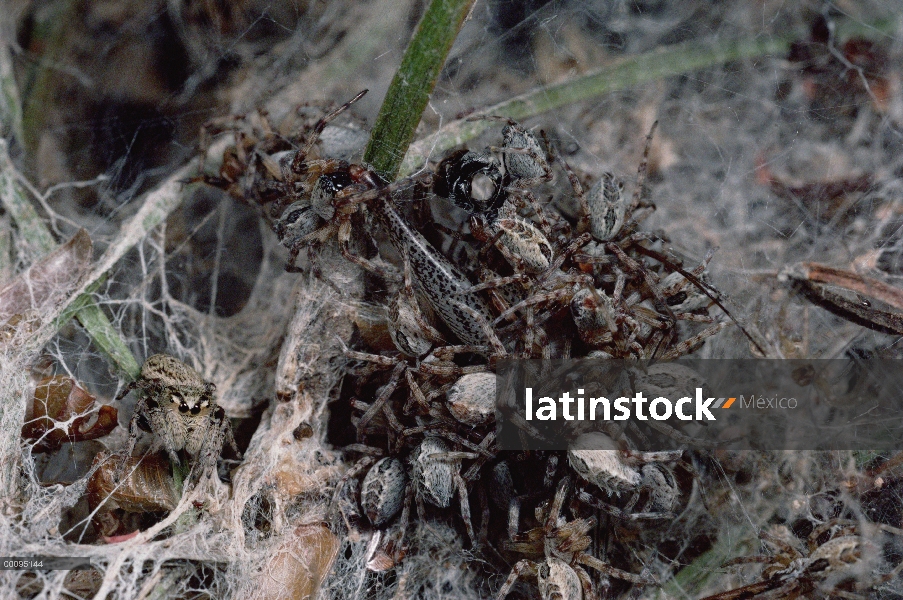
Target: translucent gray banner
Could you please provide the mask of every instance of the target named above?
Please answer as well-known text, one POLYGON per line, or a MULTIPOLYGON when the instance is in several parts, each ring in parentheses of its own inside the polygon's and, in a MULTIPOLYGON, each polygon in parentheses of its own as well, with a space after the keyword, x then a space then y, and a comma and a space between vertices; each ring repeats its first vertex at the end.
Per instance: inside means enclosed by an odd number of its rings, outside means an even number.
POLYGON ((0 557, 0 570, 19 570, 32 571, 55 570, 81 570, 93 568, 89 558, 59 557, 33 556, 31 557, 0 557))
POLYGON ((903 448, 903 361, 850 359, 836 360, 685 360, 662 362, 584 359, 547 361, 504 360, 497 364, 497 414, 499 448, 506 450, 566 450, 576 447, 587 450, 619 447, 641 451, 658 451, 694 447, 737 450, 893 450, 903 448))

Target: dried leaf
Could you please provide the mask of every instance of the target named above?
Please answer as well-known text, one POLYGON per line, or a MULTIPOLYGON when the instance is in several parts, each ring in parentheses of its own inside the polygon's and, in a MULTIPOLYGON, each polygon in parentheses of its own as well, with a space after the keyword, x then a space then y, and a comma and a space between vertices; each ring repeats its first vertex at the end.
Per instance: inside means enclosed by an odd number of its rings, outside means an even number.
POLYGON ((95 457, 94 466, 100 465, 89 480, 87 488, 87 498, 92 511, 102 506, 104 512, 121 509, 127 512, 163 512, 173 510, 178 503, 179 493, 170 473, 170 463, 165 457, 156 454, 140 457, 128 457, 121 481, 117 482, 114 476, 123 458, 118 455, 109 455, 102 452, 95 457))
POLYGON ((7 321, 16 314, 25 313, 63 300, 71 290, 77 287, 89 268, 93 250, 93 244, 87 232, 82 228, 70 240, 48 254, 22 273, 15 277, 0 288, 0 322, 7 321))
POLYGON ((33 398, 26 408, 25 422, 22 428, 22 436, 26 439, 39 440, 34 449, 35 452, 46 452, 57 448, 65 442, 76 442, 94 439, 107 435, 118 425, 118 411, 114 406, 102 405, 93 413, 96 397, 77 385, 76 380, 63 376, 54 376, 42 380, 36 388, 33 398))
POLYGON ((338 552, 339 544, 337 537, 322 523, 299 525, 287 538, 275 552, 263 572, 254 583, 252 598, 256 600, 289 600, 314 598, 323 580, 330 570, 338 552))
POLYGON ((17 313, 11 316, 4 324, 0 325, 0 345, 8 346, 15 343, 17 339, 20 341, 26 337, 30 336, 40 327, 40 318, 35 311, 30 310, 25 313, 17 313))

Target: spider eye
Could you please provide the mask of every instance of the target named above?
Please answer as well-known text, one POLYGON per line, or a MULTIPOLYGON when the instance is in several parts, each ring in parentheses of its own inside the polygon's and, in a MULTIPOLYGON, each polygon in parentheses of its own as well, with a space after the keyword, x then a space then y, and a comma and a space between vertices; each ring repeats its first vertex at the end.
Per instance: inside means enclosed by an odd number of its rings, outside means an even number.
POLYGON ((193 415, 197 415, 200 411, 201 410, 201 406, 197 405, 195 405, 191 407, 190 411, 193 415))

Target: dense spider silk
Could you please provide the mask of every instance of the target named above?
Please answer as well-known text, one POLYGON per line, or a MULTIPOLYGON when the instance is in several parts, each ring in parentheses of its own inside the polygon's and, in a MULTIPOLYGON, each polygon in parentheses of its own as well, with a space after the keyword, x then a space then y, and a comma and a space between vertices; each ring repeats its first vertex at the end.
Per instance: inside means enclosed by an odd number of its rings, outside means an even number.
MULTIPOLYGON (((572 166, 594 178, 608 169, 632 184, 643 136, 655 118, 662 120, 649 190, 659 209, 643 226, 663 229, 694 266, 716 245, 711 277, 786 355, 824 356, 851 351, 893 351, 894 338, 867 331, 793 298, 771 275, 785 265, 809 259, 844 267, 860 259, 899 286, 898 180, 901 103, 896 91, 884 97, 873 79, 861 93, 832 96, 860 78, 858 70, 805 73, 781 56, 734 63, 652 83, 524 121, 547 130, 572 166), (835 197, 805 193, 812 185, 856 180, 863 175, 871 182, 835 197)), ((272 254, 274 238, 235 205, 200 196, 123 259, 96 297, 140 358, 164 349, 190 362, 218 385, 221 404, 235 417, 249 414, 254 403, 305 388, 315 410, 284 402, 266 411, 249 451, 246 472, 234 480, 233 496, 215 495, 210 515, 169 544, 95 545, 74 548, 102 560, 103 593, 135 598, 157 574, 172 596, 201 589, 216 597, 240 596, 298 522, 317 521, 325 512, 313 490, 329 487, 342 471, 323 438, 317 411, 337 378, 335 367, 311 357, 339 357, 332 330, 301 331, 352 304, 321 285, 281 274, 284 254, 272 254), (312 439, 284 443, 303 420, 316 425, 312 439), (286 334, 296 300, 303 311, 286 334), (276 374, 282 336, 289 340, 276 374)), ((680 3, 526 4, 519 14, 479 2, 423 122, 428 133, 474 107, 485 107, 534 87, 681 39, 711 39, 713 43, 809 29, 814 16, 802 5, 778 14, 762 3, 680 3)), ((410 7, 401 3, 349 4, 318 4, 296 30, 273 11, 245 16, 180 17, 182 35, 196 35, 188 55, 214 59, 191 63, 191 81, 172 94, 141 96, 142 106, 164 96, 179 119, 190 117, 195 107, 179 103, 220 64, 260 65, 253 80, 215 73, 237 112, 246 112, 275 96, 274 115, 312 97, 342 100, 365 86, 376 89, 390 79, 410 7), (287 42, 254 48, 260 26, 288 32, 287 42), (215 33, 202 29, 204 23, 221 23, 215 33)), ((828 517, 846 497, 844 509, 874 521, 899 522, 899 475, 875 472, 871 456, 792 454, 723 461, 703 476, 729 490, 738 502, 719 504, 707 495, 706 532, 727 546, 725 561, 756 542, 756 531, 743 528, 778 521, 797 526, 828 517), (852 479, 856 492, 840 485, 852 479)), ((53 225, 68 234, 69 220, 86 226, 100 249, 118 237, 127 202, 159 175, 146 167, 144 148, 167 154, 141 137, 172 115, 134 118, 140 132, 95 128, 97 112, 79 113, 82 96, 123 77, 103 76, 61 97, 72 120, 60 119, 54 106, 38 106, 55 125, 45 139, 37 180, 91 179, 109 166, 113 180, 83 205, 68 191, 48 197, 53 225), (67 155, 66 131, 92 147, 67 155), (62 171, 60 166, 88 163, 94 153, 109 163, 62 171)), ((365 572, 364 544, 346 538, 323 597, 485 597, 495 593, 506 573, 476 570, 486 562, 463 548, 462 532, 434 521, 418 524, 401 571, 388 578, 365 572)), ((80 531, 85 515, 74 510, 93 449, 68 448, 48 458, 21 451, 16 434, 4 438, 4 488, 20 484, 20 518, 1 516, 3 555, 27 549, 49 555, 74 550, 59 534, 80 531), (56 480, 75 485, 38 486, 56 480)), ((76 326, 66 329, 45 348, 59 367, 107 399, 115 395, 118 379, 110 374, 110 364, 76 326)), ((0 384, 10 398, 27 398, 29 360, 3 356, 0 384)), ((112 65, 115 53, 66 50, 62 56, 40 57, 81 75, 97 73, 74 61, 87 54, 112 65)), ((747 351, 748 343, 729 331, 706 343, 705 356, 733 356, 747 351)), ((738 586, 742 576, 707 568, 703 595, 738 586)), ((58 571, 37 575, 38 597, 51 597, 70 574, 58 571)), ((139 14, 107 28, 117 43, 146 23, 139 14)), ((847 22, 894 14, 894 4, 874 1, 847 22)), ((11 230, 19 264, 29 262, 27 235, 19 228, 11 230)), ((353 289, 359 277, 327 257, 335 279, 353 289)), ((3 412, 3 432, 17 432, 22 418, 3 412)), ((668 535, 691 546, 689 532, 677 521, 668 535)), ((21 581, 17 572, 2 572, 4 590, 21 581)), ((191 148, 192 142, 166 140, 161 148, 191 148)), ((125 441, 121 430, 103 443, 120 448, 125 441)), ((151 80, 142 62, 135 83, 151 80)), ((831 18, 842 19, 841 7, 827 6, 831 18)))

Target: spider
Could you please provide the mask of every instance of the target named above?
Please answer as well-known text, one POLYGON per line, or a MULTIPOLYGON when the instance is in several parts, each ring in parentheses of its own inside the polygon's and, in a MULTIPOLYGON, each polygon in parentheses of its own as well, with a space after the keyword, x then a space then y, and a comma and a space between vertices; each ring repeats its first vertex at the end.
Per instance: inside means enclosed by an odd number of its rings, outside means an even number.
POLYGON ((561 161, 579 205, 577 228, 578 233, 591 233, 594 240, 601 242, 618 241, 629 229, 624 231, 624 225, 633 218, 634 212, 640 208, 655 209, 655 205, 644 200, 645 184, 648 167, 648 158, 654 133, 658 124, 656 120, 646 137, 642 158, 637 171, 637 183, 630 201, 625 195, 623 182, 610 172, 605 172, 593 186, 586 193, 577 176, 566 162, 561 161))
POLYGON ((127 386, 115 397, 120 400, 133 390, 138 390, 139 396, 129 427, 129 444, 126 458, 132 456, 140 428, 155 435, 162 444, 172 463, 176 466, 183 464, 180 454, 192 464, 192 474, 198 466, 197 479, 215 469, 216 462, 225 441, 239 454, 230 424, 223 409, 216 404, 214 383, 205 381, 193 368, 166 354, 154 354, 145 361, 138 379, 127 386))
POLYGON ((549 266, 553 259, 552 245, 548 239, 551 229, 542 209, 529 189, 552 179, 550 161, 535 135, 512 120, 502 117, 489 116, 477 119, 500 120, 508 123, 503 129, 503 143, 501 147, 491 146, 480 152, 472 152, 462 149, 453 152, 439 163, 434 181, 433 192, 471 213, 471 229, 473 236, 485 244, 483 254, 488 247, 495 246, 517 272, 541 272, 549 266), (531 206, 539 222, 539 228, 517 214, 517 209, 531 206), (493 152, 502 153, 501 163, 493 156, 493 152))
POLYGON ((428 436, 421 442, 410 456, 411 472, 418 513, 422 519, 425 512, 424 501, 440 508, 448 508, 456 491, 459 498, 461 514, 469 537, 475 547, 477 542, 472 523, 466 482, 460 472, 460 460, 477 458, 476 454, 467 452, 453 451, 445 441, 437 437, 428 436))
MULTIPOLYGON (((271 202, 272 227, 291 256, 285 268, 290 271, 299 271, 295 264, 301 248, 323 244, 333 236, 338 239, 342 255, 348 260, 369 270, 382 273, 383 269, 352 253, 348 247, 352 237, 352 219, 361 205, 383 195, 391 195, 421 182, 428 183, 430 175, 426 173, 387 185, 372 171, 361 165, 336 158, 311 158, 313 150, 327 125, 364 96, 368 90, 363 90, 351 99, 322 117, 312 126, 290 139, 275 134, 263 113, 260 137, 235 131, 236 143, 225 151, 219 177, 202 175, 195 179, 223 189, 243 201, 262 205, 271 202), (300 148, 293 142, 299 139, 300 148)), ((206 148, 207 125, 202 136, 202 146, 206 148)))
POLYGON ((357 444, 346 446, 345 450, 359 452, 364 455, 348 469, 335 488, 330 506, 335 507, 343 520, 351 538, 358 542, 361 533, 364 514, 372 527, 366 554, 366 566, 368 570, 380 572, 389 569, 403 558, 405 551, 403 544, 409 518, 411 491, 404 463, 396 456, 383 456, 383 449, 357 444), (367 471, 362 481, 358 481, 357 476, 367 471), (400 511, 401 516, 393 526, 393 521, 400 511))
POLYGON ((674 518, 673 511, 677 505, 679 494, 678 486, 673 473, 662 464, 679 460, 682 456, 683 451, 645 452, 623 452, 617 449, 613 440, 602 432, 590 432, 582 435, 575 440, 568 451, 568 461, 571 467, 581 478, 610 495, 630 494, 631 498, 624 509, 617 508, 602 501, 584 489, 577 493, 578 500, 623 520, 654 519, 674 518), (630 512, 642 496, 644 501, 639 512, 630 512))
POLYGON ((320 174, 342 173, 349 166, 346 161, 338 159, 308 160, 326 126, 368 92, 364 90, 347 103, 330 111, 313 124, 301 127, 295 135, 284 136, 272 125, 267 112, 259 110, 249 116, 232 116, 211 120, 202 127, 200 138, 200 167, 205 166, 210 136, 231 131, 235 142, 225 149, 217 177, 203 173, 193 179, 222 189, 240 201, 261 207, 273 202, 270 216, 277 217, 285 206, 296 198, 310 195, 320 174))
MULTIPOLYGON (((392 368, 389 381, 378 392, 374 401, 369 405, 359 402, 355 405, 365 410, 356 424, 359 438, 364 434, 373 418, 381 412, 388 420, 391 428, 398 434, 405 430, 387 403, 404 376, 412 401, 427 413, 435 413, 430 401, 444 392, 450 380, 467 374, 485 371, 488 365, 458 366, 452 360, 455 355, 464 353, 491 354, 491 346, 446 345, 443 337, 428 321, 421 311, 418 296, 413 286, 410 261, 404 251, 404 284, 390 303, 387 309, 389 334, 401 355, 395 357, 349 350, 345 350, 345 356, 350 359, 370 363, 376 369, 392 368), (426 377, 437 390, 426 395, 414 376, 426 377)), ((501 342, 495 339, 496 352, 504 352, 501 342)), ((410 413, 411 403, 405 407, 405 413, 410 413)))
MULTIPOLYGON (((806 541, 807 550, 800 550, 797 543, 788 536, 779 537, 763 531, 759 535, 765 543, 779 551, 773 556, 758 555, 738 558, 727 562, 724 566, 752 563, 764 563, 768 565, 762 574, 762 579, 758 582, 707 597, 703 600, 720 600, 796 598, 822 598, 826 597, 865 598, 856 592, 872 590, 878 585, 893 580, 903 569, 903 562, 886 574, 876 577, 871 576, 874 566, 867 564, 882 554, 878 548, 859 533, 860 525, 854 521, 832 520, 814 529, 806 541)), ((897 535, 903 534, 899 529, 878 525, 878 528, 897 535)))
MULTIPOLYGON (((410 470, 410 477, 406 477, 403 461, 393 457, 377 458, 383 453, 380 449, 357 444, 346 447, 366 454, 345 475, 339 483, 333 497, 333 504, 339 500, 340 492, 349 480, 368 470, 360 489, 360 504, 374 528, 384 528, 401 510, 400 531, 405 531, 408 521, 408 508, 412 497, 416 499, 417 510, 421 518, 425 515, 424 501, 439 508, 448 508, 454 495, 459 495, 462 518, 471 541, 476 545, 476 539, 471 521, 466 483, 460 472, 460 460, 478 458, 478 453, 454 451, 445 440, 434 436, 428 436, 415 446, 407 460, 410 470)), ((400 547, 402 540, 393 541, 393 546, 400 547)))
POLYGON ((543 524, 522 534, 516 535, 504 545, 507 550, 533 557, 540 560, 523 559, 517 562, 496 596, 497 600, 501 600, 507 596, 518 578, 526 574, 537 578, 539 591, 543 600, 577 600, 596 597, 593 583, 583 566, 588 566, 606 575, 636 584, 653 585, 658 583, 652 576, 637 575, 615 568, 585 552, 593 542, 588 533, 595 525, 595 518, 579 519, 567 522, 560 515, 571 486, 570 478, 566 477, 559 482, 553 501, 547 510, 537 509, 537 516, 543 524))

